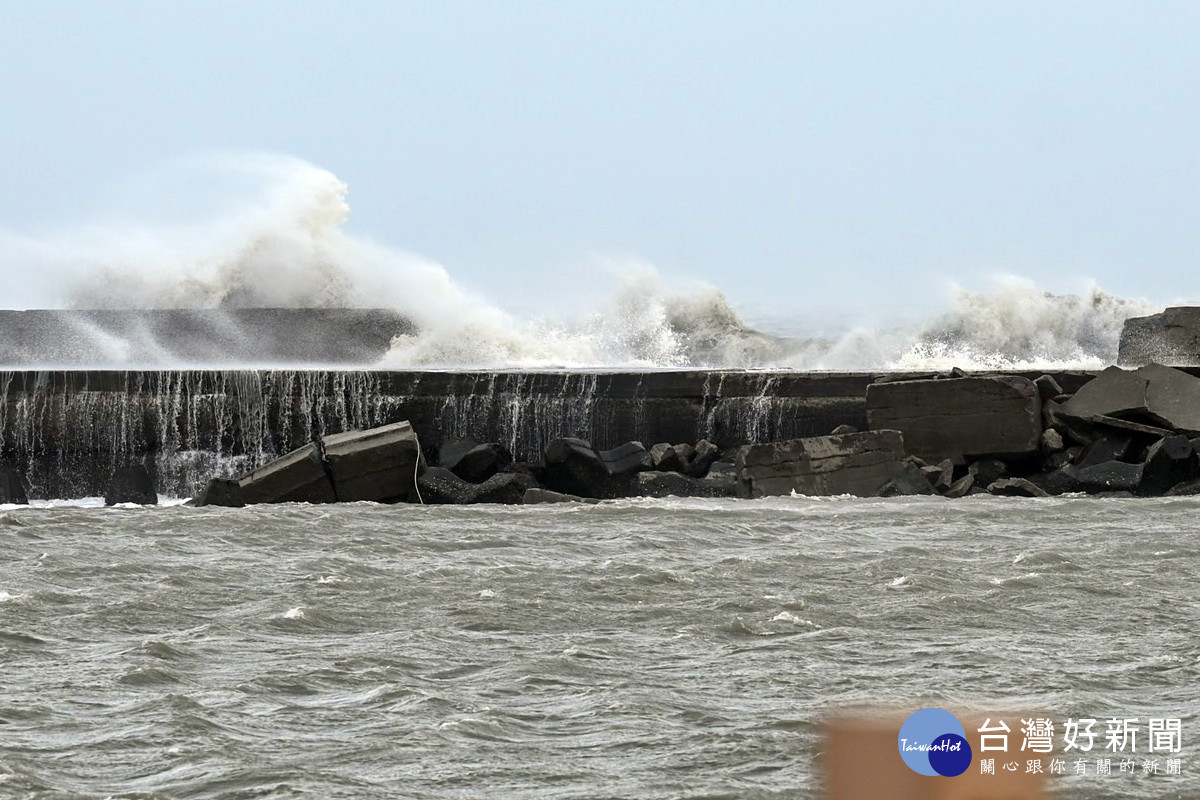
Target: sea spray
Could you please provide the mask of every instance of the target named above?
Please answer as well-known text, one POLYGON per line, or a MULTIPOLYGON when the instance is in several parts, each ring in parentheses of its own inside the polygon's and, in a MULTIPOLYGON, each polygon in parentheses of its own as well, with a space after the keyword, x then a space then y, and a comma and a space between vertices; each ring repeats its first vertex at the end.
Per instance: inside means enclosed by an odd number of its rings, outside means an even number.
MULTIPOLYGON (((1120 299, 1092 285, 1077 295, 1051 295, 1023 277, 998 276, 989 291, 953 290, 946 312, 918 324, 881 324, 807 337, 769 335, 746 323, 719 289, 703 285, 673 286, 644 262, 600 260, 597 272, 610 275, 608 287, 583 311, 532 318, 517 317, 460 286, 442 265, 345 231, 347 187, 334 174, 294 157, 228 154, 179 161, 142 180, 132 192, 173 213, 109 214, 104 221, 37 239, 0 231, 0 256, 36 275, 43 305, 100 308, 388 307, 410 318, 418 332, 398 335, 381 361, 360 365, 375 368, 636 369, 726 368, 731 369, 872 370, 1094 368, 1113 363, 1123 320, 1159 310, 1153 303, 1120 299)), ((175 366, 167 357, 162 364, 145 363, 146 353, 155 354, 155 342, 129 342, 100 329, 78 332, 100 342, 106 366, 175 366)), ((788 331, 805 330, 804 310, 797 309, 788 331)))

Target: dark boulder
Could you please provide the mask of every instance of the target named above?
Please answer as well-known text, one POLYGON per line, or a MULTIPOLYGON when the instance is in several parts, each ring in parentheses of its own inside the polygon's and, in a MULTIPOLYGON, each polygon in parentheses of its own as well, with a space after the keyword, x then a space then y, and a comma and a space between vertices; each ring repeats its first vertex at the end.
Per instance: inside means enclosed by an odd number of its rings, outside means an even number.
POLYGON ((651 456, 639 442, 631 442, 606 451, 597 451, 585 440, 574 438, 563 438, 552 441, 545 453, 545 481, 548 488, 558 492, 600 499, 609 499, 631 495, 635 473, 651 468, 651 456))
POLYGON ((1185 437, 1177 435, 1166 437, 1151 445, 1146 454, 1141 491, 1146 494, 1160 495, 1177 486, 1200 476, 1200 466, 1191 442, 1185 437))
POLYGON ((23 473, 12 467, 0 466, 0 503, 5 504, 28 505, 28 492, 27 485, 23 473))
POLYGON ((651 464, 654 470, 666 472, 681 472, 685 465, 680 459, 678 453, 670 443, 657 443, 650 450, 651 464))
POLYGON ((503 473, 512 473, 526 475, 533 478, 538 483, 542 483, 542 478, 543 468, 524 462, 515 462, 505 467, 500 471, 503 473))
POLYGON ((712 464, 709 468, 707 477, 719 476, 733 479, 736 478, 737 467, 735 462, 727 457, 723 457, 712 464))
POLYGON ((721 497, 734 496, 736 492, 736 482, 730 477, 720 478, 716 476, 699 479, 673 472, 648 471, 637 474, 633 490, 637 495, 660 498, 669 496, 682 497, 721 497))
POLYGON ((898 431, 871 431, 837 436, 816 437, 744 446, 737 453, 737 489, 739 497, 752 498, 796 493, 813 496, 848 494, 867 497, 876 496, 881 486, 903 472, 905 464, 904 439, 898 431))
POLYGON ((476 486, 466 481, 444 467, 428 467, 420 476, 417 481, 420 502, 431 505, 442 504, 468 504, 476 486))
POLYGON ((986 487, 1003 477, 1008 476, 1008 467, 1004 462, 997 459, 987 458, 989 459, 981 459, 970 464, 967 471, 973 476, 975 485, 981 487, 986 487))
POLYGON ((599 458, 609 473, 613 475, 631 474, 640 471, 652 469, 649 455, 641 442, 631 441, 608 450, 600 450, 596 451, 599 458))
POLYGON ((957 499, 966 496, 975 488, 975 477, 969 473, 954 481, 943 494, 946 498, 957 499))
POLYGON ((474 493, 469 502, 476 503, 517 504, 523 502, 524 495, 529 489, 537 488, 537 482, 532 477, 519 473, 502 472, 496 474, 479 484, 474 484, 474 493))
POLYGON ((1027 480, 1037 486, 1048 494, 1053 496, 1081 491, 1077 478, 1074 474, 1061 467, 1047 472, 1029 476, 1027 480))
POLYGON ((1195 479, 1181 483, 1171 488, 1167 493, 1168 496, 1185 496, 1200 495, 1200 479, 1195 479))
POLYGON ((650 471, 637 474, 635 484, 632 491, 638 496, 661 497, 675 496, 680 497, 693 497, 696 481, 692 478, 677 472, 650 471))
POLYGON ((694 449, 694 453, 686 469, 686 474, 694 478, 703 478, 708 472, 712 464, 716 462, 720 456, 721 452, 717 446, 705 439, 700 439, 694 449))
POLYGON ((516 504, 522 502, 528 489, 536 488, 534 480, 529 476, 518 473, 498 473, 477 485, 464 480, 446 468, 430 467, 419 477, 418 484, 422 501, 428 504, 479 504, 483 503, 516 504))
POLYGON ((123 503, 130 503, 142 505, 157 505, 158 498, 154 482, 146 468, 141 465, 128 465, 117 469, 109 483, 105 493, 105 505, 110 506, 123 503))
POLYGON ((1137 491, 1141 486, 1143 475, 1143 465, 1116 461, 1085 467, 1070 465, 1062 468, 1061 472, 1074 481, 1074 488, 1068 490, 1092 493, 1107 491, 1137 491))
POLYGON ((1049 455, 1064 450, 1066 446, 1061 434, 1052 428, 1048 428, 1043 432, 1041 444, 1043 453, 1049 455))
POLYGON ((1112 461, 1124 461, 1130 459, 1136 449, 1134 438, 1132 434, 1114 432, 1103 436, 1085 447, 1081 456, 1075 463, 1081 467, 1088 467, 1112 461))
POLYGON ((937 494, 933 484, 923 470, 928 468, 922 468, 912 461, 905 461, 900 473, 882 485, 876 494, 881 497, 928 495, 937 494))
POLYGON ((1052 453, 1048 455, 1045 461, 1045 468, 1052 471, 1074 462, 1082 453, 1082 448, 1078 447, 1073 447, 1065 450, 1052 453))
POLYGON ((590 504, 595 504, 599 502, 596 498, 587 498, 556 492, 546 489, 534 487, 526 490, 522 498, 522 504, 541 504, 575 502, 590 504))
POLYGON ((902 432, 908 452, 934 462, 950 457, 957 465, 982 457, 1020 458, 1038 453, 1042 431, 1042 402, 1036 386, 1027 378, 1015 376, 957 378, 940 380, 912 380, 870 384, 866 394, 867 415, 872 430, 892 429, 902 432))
POLYGON ((1043 401, 1052 400, 1064 394, 1063 390, 1057 379, 1050 375, 1042 375, 1034 381, 1038 391, 1039 395, 1043 401))
POLYGON ((682 443, 672 446, 681 465, 680 471, 687 472, 690 468, 691 463, 696 454, 695 448, 691 445, 686 443, 682 443))
POLYGON ((987 487, 988 493, 1001 496, 1028 497, 1048 497, 1049 493, 1030 481, 1022 478, 1003 478, 994 482, 987 487))
POLYGON ((954 480, 955 466, 952 460, 946 458, 938 464, 931 467, 926 467, 926 474, 930 479, 934 487, 938 492, 943 494, 948 491, 954 480))
POLYGON ((191 504, 198 507, 209 506, 216 506, 240 508, 246 505, 245 496, 240 484, 237 479, 213 478, 191 504))
POLYGON ((445 443, 439 450, 438 466, 448 469, 470 483, 482 483, 505 468, 513 462, 512 454, 500 443, 481 443, 470 437, 445 443))

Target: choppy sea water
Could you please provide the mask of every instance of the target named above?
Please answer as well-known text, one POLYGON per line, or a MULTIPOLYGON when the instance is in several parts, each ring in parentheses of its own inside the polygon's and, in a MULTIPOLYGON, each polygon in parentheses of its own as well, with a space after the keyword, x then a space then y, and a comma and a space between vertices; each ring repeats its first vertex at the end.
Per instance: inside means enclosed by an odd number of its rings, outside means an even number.
POLYGON ((1200 592, 1199 499, 983 498, 959 501, 778 498, 759 501, 647 501, 525 507, 281 506, 240 509, 52 507, 0 511, 0 798, 602 798, 789 798, 817 796, 821 720, 841 707, 869 704, 908 709, 937 705, 991 712, 1013 707, 1043 709, 1049 717, 1180 717, 1183 735, 1181 775, 1114 774, 1056 777, 1051 783, 1064 798, 1200 797, 1200 592))

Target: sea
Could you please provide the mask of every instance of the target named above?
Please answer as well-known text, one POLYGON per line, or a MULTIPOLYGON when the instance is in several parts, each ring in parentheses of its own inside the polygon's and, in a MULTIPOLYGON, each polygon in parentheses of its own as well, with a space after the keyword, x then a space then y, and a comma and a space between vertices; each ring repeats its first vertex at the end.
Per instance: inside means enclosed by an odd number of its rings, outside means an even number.
MULTIPOLYGON (((1200 539, 1200 498, 813 498, 797 496, 752 500, 629 500, 532 506, 280 505, 233 509, 180 506, 102 508, 98 500, 0 508, 0 797, 26 800, 305 798, 820 798, 824 723, 851 708, 905 714, 929 707, 953 708, 995 720, 1025 708, 1053 721, 1055 754, 1067 767, 1046 779, 1058 798, 1200 798, 1200 539), (1064 724, 1086 718, 1100 720, 1092 752, 1065 752, 1064 724), (1133 748, 1106 752, 1103 731, 1107 719, 1136 720, 1133 748), (1148 752, 1150 720, 1179 721, 1178 748, 1148 752), (1095 769, 1099 757, 1111 759, 1111 775, 1095 769)), ((1009 715, 1015 752, 1021 721, 1009 715)))

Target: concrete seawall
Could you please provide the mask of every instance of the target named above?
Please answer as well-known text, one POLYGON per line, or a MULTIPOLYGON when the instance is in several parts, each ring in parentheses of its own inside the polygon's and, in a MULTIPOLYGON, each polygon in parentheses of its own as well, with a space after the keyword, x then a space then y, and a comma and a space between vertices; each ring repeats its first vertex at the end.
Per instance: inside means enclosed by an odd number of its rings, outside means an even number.
MULTIPOLYGON (((726 449, 746 444, 824 434, 841 424, 866 428, 865 388, 880 377, 871 373, 815 373, 728 371, 598 372, 498 372, 297 370, 79 371, 13 371, 0 373, 0 424, 4 459, 29 477, 31 498, 77 497, 101 494, 114 468, 131 463, 146 463, 164 495, 190 496, 211 476, 241 473, 311 440, 313 435, 410 420, 427 448, 464 435, 505 444, 519 460, 536 460, 552 438, 577 435, 605 448, 625 442, 694 442, 703 437, 726 449)), ((1053 373, 1070 392, 1094 375, 1089 372, 1053 373)))

